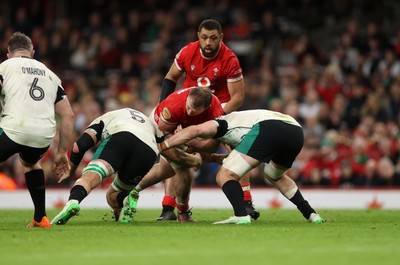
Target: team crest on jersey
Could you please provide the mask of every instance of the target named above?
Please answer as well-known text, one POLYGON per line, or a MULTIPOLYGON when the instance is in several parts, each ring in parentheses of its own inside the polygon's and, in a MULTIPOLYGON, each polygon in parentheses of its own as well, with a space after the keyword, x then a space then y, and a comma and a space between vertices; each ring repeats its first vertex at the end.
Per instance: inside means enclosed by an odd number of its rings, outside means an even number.
POLYGON ((162 111, 162 117, 167 120, 171 118, 171 116, 170 112, 166 106, 162 111))
POLYGON ((213 70, 214 74, 214 76, 217 76, 217 74, 219 71, 219 69, 218 68, 214 68, 213 70))

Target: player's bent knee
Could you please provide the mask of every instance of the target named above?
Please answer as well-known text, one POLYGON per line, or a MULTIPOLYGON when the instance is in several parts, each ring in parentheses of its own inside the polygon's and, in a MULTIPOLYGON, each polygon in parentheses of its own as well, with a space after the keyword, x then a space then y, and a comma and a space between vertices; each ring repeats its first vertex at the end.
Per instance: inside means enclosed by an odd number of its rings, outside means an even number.
POLYGON ((100 182, 101 181, 107 177, 114 173, 114 171, 110 165, 107 166, 103 161, 99 160, 94 160, 96 161, 91 161, 83 170, 82 172, 83 174, 91 172, 98 174, 100 178, 100 182))
POLYGON ((252 169, 252 166, 242 157, 240 153, 234 150, 229 154, 229 156, 223 160, 223 167, 233 172, 241 178, 243 176, 252 169))
POLYGON ((264 167, 264 173, 270 178, 275 181, 279 179, 283 176, 286 171, 286 169, 282 169, 278 168, 271 162, 270 163, 266 163, 264 167))

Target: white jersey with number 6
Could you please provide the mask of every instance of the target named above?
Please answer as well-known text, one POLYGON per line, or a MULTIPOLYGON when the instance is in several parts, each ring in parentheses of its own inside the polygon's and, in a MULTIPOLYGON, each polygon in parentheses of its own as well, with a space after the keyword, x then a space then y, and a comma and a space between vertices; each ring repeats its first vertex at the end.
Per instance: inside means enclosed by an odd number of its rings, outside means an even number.
POLYGON ((141 141, 145 143, 150 147, 158 154, 159 152, 157 147, 156 138, 160 138, 164 136, 154 121, 139 111, 129 108, 124 108, 105 113, 91 122, 89 126, 103 122, 104 126, 101 137, 101 141, 104 141, 109 136, 119 132, 128 132, 138 137, 141 141))
POLYGON ((41 148, 50 145, 56 131, 56 123, 54 106, 57 96, 58 87, 62 88, 60 79, 42 63, 34 59, 25 57, 15 57, 7 60, 0 64, 0 73, 1 89, 0 98, 2 110, 0 118, 0 126, 11 140, 17 143, 27 146, 41 148))

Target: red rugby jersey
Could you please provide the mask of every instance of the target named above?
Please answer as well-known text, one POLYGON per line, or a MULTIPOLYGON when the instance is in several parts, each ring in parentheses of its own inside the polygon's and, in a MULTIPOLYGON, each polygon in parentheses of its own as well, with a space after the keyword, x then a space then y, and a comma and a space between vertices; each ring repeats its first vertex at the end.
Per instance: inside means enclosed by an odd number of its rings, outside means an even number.
POLYGON ((212 59, 208 59, 202 56, 199 41, 190 43, 182 48, 175 58, 174 62, 178 69, 186 73, 184 83, 184 87, 203 86, 209 86, 213 93, 219 100, 222 104, 230 100, 230 95, 228 90, 227 83, 237 81, 243 79, 242 70, 237 57, 232 50, 231 50, 221 41, 221 47, 216 57, 212 59))

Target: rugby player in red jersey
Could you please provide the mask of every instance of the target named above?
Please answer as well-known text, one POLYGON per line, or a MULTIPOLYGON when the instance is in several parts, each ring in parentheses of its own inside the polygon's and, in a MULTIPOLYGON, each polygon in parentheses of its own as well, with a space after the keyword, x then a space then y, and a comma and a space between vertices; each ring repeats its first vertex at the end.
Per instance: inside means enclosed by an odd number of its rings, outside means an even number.
MULTIPOLYGON (((217 96, 223 107, 224 113, 228 113, 238 110, 242 104, 245 96, 243 75, 238 58, 223 42, 223 37, 222 28, 219 22, 213 19, 206 19, 199 25, 198 32, 198 41, 190 43, 181 49, 177 55, 163 82, 160 100, 161 102, 170 94, 174 91, 177 83, 185 72, 184 87, 196 86, 209 87, 215 96, 217 96)), ((176 220, 176 216, 174 212, 175 202, 174 177, 165 181, 165 195, 162 202, 163 210, 160 216, 157 220, 161 221, 176 220)), ((250 188, 250 175, 246 174, 240 181, 244 194, 244 199, 248 213, 252 218, 257 219, 260 213, 254 209, 250 188)))
MULTIPOLYGON (((223 109, 217 97, 208 88, 198 87, 183 88, 172 93, 155 108, 150 116, 155 121, 159 128, 167 138, 175 133, 179 126, 183 128, 187 127, 191 125, 196 125, 217 117, 223 115, 223 109)), ((171 159, 171 153, 163 153, 160 160, 140 182, 136 187, 136 191, 140 191, 154 184, 172 177, 177 179, 174 187, 176 191, 176 198, 171 198, 178 209, 178 221, 183 222, 192 222, 191 212, 189 208, 189 198, 193 177, 196 167, 191 165, 200 165, 201 161, 199 156, 191 156, 181 149, 173 149, 173 156, 171 159), (183 156, 176 156, 175 152, 179 150, 183 156), (191 162, 186 160, 193 160, 191 162)))

